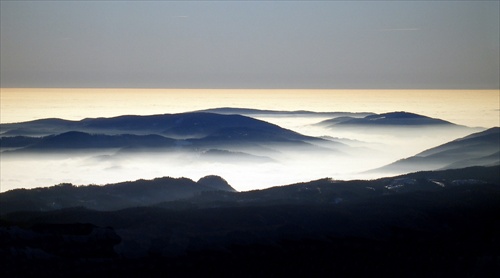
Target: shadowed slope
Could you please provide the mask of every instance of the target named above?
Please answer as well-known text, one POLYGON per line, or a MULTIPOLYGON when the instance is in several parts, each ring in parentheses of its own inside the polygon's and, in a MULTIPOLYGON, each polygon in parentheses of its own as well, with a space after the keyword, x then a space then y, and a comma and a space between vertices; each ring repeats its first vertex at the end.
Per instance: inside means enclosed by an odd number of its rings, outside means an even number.
POLYGON ((317 138, 303 135, 267 122, 239 115, 224 115, 209 113, 185 113, 181 114, 144 116, 124 116, 108 118, 85 119, 77 122, 61 120, 43 120, 21 123, 2 125, 3 135, 0 139, 1 147, 27 147, 31 149, 67 149, 96 148, 155 147, 188 146, 210 148, 228 145, 251 144, 295 144, 307 146, 306 142, 318 142, 334 146, 336 143, 317 138), (12 134, 39 135, 50 131, 54 133, 42 138, 20 136, 6 137, 12 134))
POLYGON ((71 121, 59 119, 45 119, 27 122, 7 124, 1 124, 0 129, 3 136, 20 135, 32 136, 33 135, 48 135, 57 134, 74 131, 112 135, 117 134, 133 134, 137 135, 156 134, 172 137, 187 138, 200 138, 206 136, 223 129, 242 128, 265 130, 272 132, 280 132, 291 138, 305 138, 299 134, 289 130, 283 129, 278 126, 262 121, 239 115, 225 115, 209 113, 192 112, 194 113, 169 114, 145 116, 138 116, 130 115, 107 118, 89 118, 78 121, 71 121))
POLYGON ((99 148, 127 148, 148 147, 152 148, 161 147, 171 147, 175 145, 175 140, 157 135, 132 135, 128 134, 118 135, 112 135, 90 134, 82 132, 71 131, 65 133, 44 137, 39 141, 30 145, 25 149, 30 150, 67 150, 76 149, 99 148))
POLYGON ((408 172, 422 170, 434 170, 444 168, 452 168, 468 166, 483 166, 496 165, 500 164, 500 158, 499 154, 500 144, 500 128, 496 127, 467 136, 427 150, 408 158, 400 160, 383 167, 373 170, 375 172, 408 172))

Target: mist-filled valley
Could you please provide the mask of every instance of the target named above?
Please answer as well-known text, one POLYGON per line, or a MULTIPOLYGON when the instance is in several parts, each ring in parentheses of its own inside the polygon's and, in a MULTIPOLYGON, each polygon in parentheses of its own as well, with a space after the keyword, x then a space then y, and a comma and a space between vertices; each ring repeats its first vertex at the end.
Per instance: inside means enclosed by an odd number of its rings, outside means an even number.
POLYGON ((479 275, 494 273, 499 263, 495 260, 499 245, 500 223, 496 214, 499 202, 500 127, 474 128, 414 113, 398 111, 385 113, 349 112, 278 111, 234 108, 220 108, 185 113, 142 116, 131 115, 73 120, 51 118, 25 122, 1 124, 0 261, 6 265, 0 271, 1 275, 41 276, 102 275, 142 276, 149 268, 154 274, 227 276, 284 275, 319 276, 334 272, 342 276, 366 276, 373 272, 381 276, 431 276, 437 273, 479 275), (421 267, 413 269, 416 261, 421 267))
MULTIPOLYGON (((370 171, 426 150, 484 129, 461 126, 442 120, 405 112, 379 114, 369 113, 281 111, 229 108, 221 108, 188 113, 142 116, 124 116, 109 118, 89 118, 78 121, 68 121, 60 119, 42 119, 24 123, 2 124, 1 191, 19 188, 31 188, 66 183, 79 185, 112 183, 168 176, 196 179, 209 175, 218 175, 223 177, 239 191, 244 191, 329 177, 335 179, 363 179, 380 177, 392 173, 386 170, 382 172, 370 171)), ((406 172, 425 170, 410 166, 406 172)), ((494 159, 495 145, 490 144, 491 154, 494 159)), ((394 170, 393 174, 405 173, 394 170)))

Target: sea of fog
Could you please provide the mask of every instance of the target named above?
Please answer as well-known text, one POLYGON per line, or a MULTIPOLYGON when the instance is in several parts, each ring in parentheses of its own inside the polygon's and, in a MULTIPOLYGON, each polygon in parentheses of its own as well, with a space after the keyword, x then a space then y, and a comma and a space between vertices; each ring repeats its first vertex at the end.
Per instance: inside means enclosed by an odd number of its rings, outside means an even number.
MULTIPOLYGON (((313 125, 327 118, 321 117, 279 117, 266 115, 255 117, 310 136, 322 136, 345 144, 348 148, 339 152, 311 153, 296 151, 284 152, 273 156, 273 160, 260 162, 253 161, 208 159, 198 153, 162 153, 124 154, 115 149, 104 152, 84 152, 61 155, 0 155, 0 191, 22 188, 44 187, 67 182, 77 185, 102 184, 167 176, 174 177, 186 177, 195 180, 207 175, 219 175, 228 181, 236 190, 243 191, 264 188, 329 177, 335 179, 373 179, 382 175, 364 172, 416 154, 424 150, 466 135, 466 133, 454 133, 432 132, 405 134, 388 132, 380 134, 351 131, 332 130, 313 125)), ((276 91, 206 91, 118 90, 80 89, 76 90, 32 89, 2 89, 1 123, 56 117, 76 120, 88 117, 111 116, 126 114, 141 114, 176 113, 218 107, 240 107, 279 110, 341 111, 348 112, 388 112, 405 110, 466 125, 487 127, 498 126, 498 92, 490 91, 469 92, 470 96, 461 91, 431 92, 411 91, 375 92, 351 91, 350 95, 343 91, 276 91)))
POLYGON ((2 155, 0 160, 1 176, 1 191, 19 188, 45 187, 61 183, 71 183, 76 185, 103 184, 167 176, 174 177, 187 177, 196 180, 207 175, 218 175, 224 178, 237 190, 244 191, 308 181, 327 177, 340 180, 357 179, 370 179, 380 177, 387 174, 372 173, 368 174, 363 172, 386 165, 399 159, 410 156, 424 150, 468 134, 462 133, 447 134, 430 132, 426 134, 364 134, 352 131, 348 132, 331 131, 311 124, 324 119, 315 117, 299 118, 267 117, 262 119, 307 135, 322 136, 343 143, 347 148, 340 148, 338 152, 304 152, 296 149, 268 155, 274 160, 268 161, 247 161, 243 159, 220 159, 206 158, 203 154, 192 152, 138 153, 123 153, 118 150, 75 152, 68 154, 44 154, 2 155))

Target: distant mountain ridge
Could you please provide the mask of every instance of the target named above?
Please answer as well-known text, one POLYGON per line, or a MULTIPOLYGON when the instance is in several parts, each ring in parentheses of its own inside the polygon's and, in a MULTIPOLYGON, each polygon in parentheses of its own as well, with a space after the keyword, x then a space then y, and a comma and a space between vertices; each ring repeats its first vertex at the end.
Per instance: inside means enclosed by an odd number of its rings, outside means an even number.
MULTIPOLYGON (((286 130, 275 125, 252 118, 239 115, 224 115, 212 113, 192 112, 188 113, 153 115, 147 116, 127 115, 108 118, 88 118, 78 121, 74 121, 59 119, 43 119, 32 121, 18 123, 4 124, 0 124, 1 136, 13 136, 17 135, 32 136, 39 136, 57 134, 72 131, 103 134, 109 135, 122 134, 147 135, 154 134, 172 137, 185 138, 199 138, 210 134, 218 130, 239 127, 244 127, 257 129, 278 130, 282 132, 286 130)), ((287 129, 288 135, 298 136, 298 134, 287 129)))
POLYGON ((69 121, 58 119, 45 119, 20 123, 0 125, 2 132, 0 139, 1 148, 25 148, 25 150, 63 150, 89 148, 168 148, 172 147, 213 148, 220 148, 229 146, 252 145, 259 146, 263 144, 280 145, 312 146, 308 142, 323 142, 333 146, 335 142, 303 135, 267 122, 240 115, 226 115, 196 112, 192 113, 170 114, 146 116, 123 116, 108 118, 102 118, 84 119, 80 121, 69 121))
POLYGON ((380 168, 373 170, 375 172, 379 171, 386 172, 405 172, 423 170, 433 170, 465 167, 472 166, 491 166, 500 164, 500 127, 495 127, 484 131, 475 133, 424 151, 408 158, 402 159, 380 168))
POLYGON ((379 114, 368 115, 362 118, 346 117, 335 118, 323 121, 317 124, 319 125, 333 128, 337 127, 360 126, 383 126, 406 127, 431 126, 459 126, 450 122, 413 113, 400 111, 398 112, 394 112, 379 114))
POLYGON ((235 114, 244 115, 257 116, 311 116, 332 117, 336 117, 349 116, 363 117, 375 114, 371 112, 319 112, 303 110, 290 111, 270 110, 253 109, 249 108, 226 107, 217 108, 207 109, 196 111, 199 112, 206 112, 211 113, 224 114, 228 115, 235 114))

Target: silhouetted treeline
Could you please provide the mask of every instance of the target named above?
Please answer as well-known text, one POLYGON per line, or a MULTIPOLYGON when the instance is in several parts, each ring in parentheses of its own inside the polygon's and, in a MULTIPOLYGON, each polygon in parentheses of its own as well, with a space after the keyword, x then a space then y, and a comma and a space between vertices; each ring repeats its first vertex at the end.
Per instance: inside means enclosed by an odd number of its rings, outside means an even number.
POLYGON ((113 210, 131 207, 144 206, 156 204, 162 202, 175 200, 192 197, 204 191, 225 190, 233 192, 234 190, 225 180, 220 177, 214 176, 208 176, 199 183, 186 178, 172 178, 168 177, 158 178, 151 180, 140 180, 100 186, 96 185, 78 186, 66 183, 46 188, 24 189, 17 189, 6 192, 0 194, 0 200, 2 203, 0 210, 0 214, 3 214, 15 211, 43 211, 73 207, 83 207, 100 210, 113 210))
MULTIPOLYGON (((497 277, 499 273, 498 251, 500 247, 500 172, 498 167, 473 167, 464 169, 418 173, 369 181, 337 181, 326 179, 250 192, 204 191, 189 198, 183 198, 153 206, 132 207, 110 211, 100 211, 79 207, 41 211, 18 210, 2 215, 0 222, 0 274, 20 276, 64 276, 119 275, 129 277, 146 276, 188 276, 197 275, 231 277, 305 276, 310 277, 336 276, 415 277, 497 277)), ((218 177, 209 177, 197 183, 189 180, 164 178, 151 181, 139 181, 98 187, 109 193, 119 187, 124 196, 138 194, 149 186, 156 189, 162 188, 161 184, 180 183, 185 187, 216 182, 219 186, 225 183, 218 177)), ((57 193, 61 198, 81 189, 71 185, 61 185, 51 189, 23 190, 13 191, 21 196, 23 192, 43 192, 57 193)), ((88 186, 86 190, 95 190, 98 186, 88 186)))

